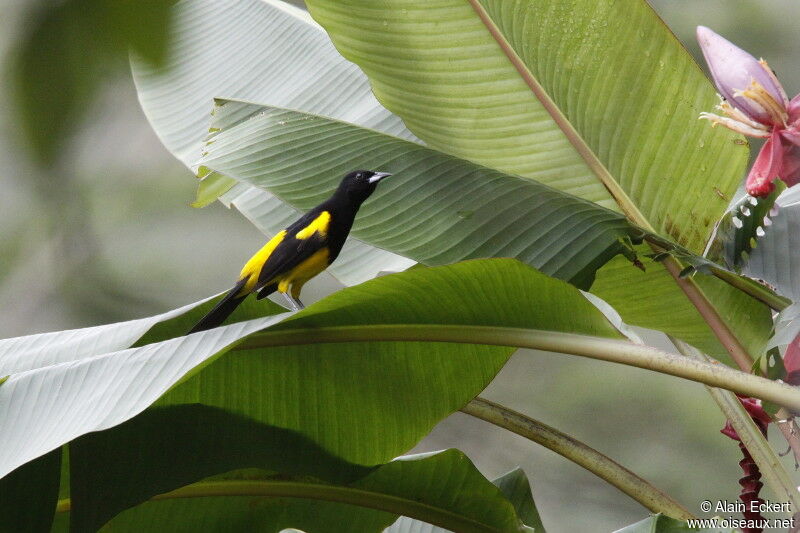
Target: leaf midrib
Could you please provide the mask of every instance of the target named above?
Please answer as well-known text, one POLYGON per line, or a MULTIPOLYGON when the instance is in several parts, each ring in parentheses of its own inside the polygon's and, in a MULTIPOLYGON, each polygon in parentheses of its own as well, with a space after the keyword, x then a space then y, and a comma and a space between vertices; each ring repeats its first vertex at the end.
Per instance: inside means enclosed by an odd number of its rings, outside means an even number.
MULTIPOLYGON (((307 482, 271 481, 216 481, 198 483, 179 488, 170 492, 154 496, 148 501, 214 497, 286 497, 326 501, 353 505, 410 517, 444 528, 469 533, 502 533, 502 530, 446 509, 406 498, 369 490, 307 482)), ((71 498, 59 500, 55 512, 70 512, 72 508, 71 498)))
POLYGON ((626 193, 617 182, 612 175, 553 100, 506 39, 500 30, 478 0, 467 0, 492 37, 522 78, 533 94, 587 165, 591 171, 605 187, 627 218, 635 224, 651 232, 656 232, 653 227, 626 193))
POLYGON ((618 339, 581 334, 513 327, 442 324, 389 324, 318 326, 294 323, 303 316, 297 316, 282 323, 286 328, 263 330, 233 344, 232 351, 244 351, 256 348, 327 343, 360 342, 439 342, 538 349, 543 351, 576 355, 643 368, 726 389, 742 395, 758 397, 791 409, 800 409, 800 392, 790 386, 722 365, 705 363, 647 346, 642 346, 618 339))

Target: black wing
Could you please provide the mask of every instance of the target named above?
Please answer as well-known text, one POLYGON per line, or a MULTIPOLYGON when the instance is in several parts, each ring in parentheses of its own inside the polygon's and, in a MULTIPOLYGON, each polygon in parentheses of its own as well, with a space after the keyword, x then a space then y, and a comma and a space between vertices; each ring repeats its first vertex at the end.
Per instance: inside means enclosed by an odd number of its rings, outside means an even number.
POLYGON ((298 239, 294 236, 304 229, 320 215, 324 209, 314 209, 286 228, 286 235, 271 254, 261 269, 258 282, 255 290, 259 290, 268 284, 274 278, 289 271, 310 257, 316 252, 327 245, 328 237, 317 233, 303 239, 298 239))

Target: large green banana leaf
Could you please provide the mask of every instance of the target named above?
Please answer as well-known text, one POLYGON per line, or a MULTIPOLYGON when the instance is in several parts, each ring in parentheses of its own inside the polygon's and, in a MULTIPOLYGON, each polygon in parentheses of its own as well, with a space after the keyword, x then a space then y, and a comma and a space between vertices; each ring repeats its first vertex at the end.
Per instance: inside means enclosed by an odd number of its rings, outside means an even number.
MULTIPOLYGON (((264 424, 296 432, 342 460, 369 465, 382 463, 407 451, 439 421, 477 395, 503 365, 513 349, 501 347, 409 342, 350 343, 241 349, 235 347, 245 336, 286 319, 285 314, 253 319, 263 312, 276 313, 277 305, 254 301, 234 318, 249 320, 187 336, 181 336, 211 303, 178 317, 157 323, 131 348, 106 353, 102 344, 94 352, 89 345, 72 359, 47 361, 11 374, 0 386, 0 476, 86 433, 108 429, 136 415, 155 402, 162 406, 200 403, 225 410, 264 424)), ((608 337, 620 337, 613 327, 574 287, 548 277, 516 261, 495 259, 462 263, 444 267, 414 270, 380 278, 335 294, 298 313, 298 320, 282 322, 281 330, 301 330, 312 338, 315 329, 323 325, 440 324, 504 326, 563 331, 608 337)), ((41 335, 15 339, 20 351, 41 344, 41 335)), ((69 332, 75 338, 92 333, 92 329, 69 332)), ((139 322, 128 324, 139 331, 139 322)))
POLYGON ((513 506, 500 490, 483 477, 466 457, 455 449, 433 454, 403 457, 377 468, 359 480, 346 485, 333 485, 282 476, 249 474, 246 480, 210 480, 193 485, 190 491, 202 494, 211 486, 228 489, 233 495, 159 500, 142 505, 121 514, 107 525, 108 531, 152 531, 180 524, 178 531, 193 532, 246 531, 272 533, 290 527, 309 533, 368 533, 381 530, 404 513, 448 527, 439 531, 462 531, 466 533, 518 533, 535 531, 520 520, 513 506), (333 497, 347 503, 324 501, 333 497), (258 489, 263 489, 263 496, 259 497, 258 489), (238 488, 244 494, 235 494, 238 488))
MULTIPOLYGON (((233 343, 247 335, 279 321, 283 315, 239 323, 189 337, 181 337, 126 350, 92 353, 86 352, 67 362, 44 362, 34 368, 10 374, 0 388, 0 478, 19 466, 85 433, 109 428, 137 414, 154 402, 189 371, 206 359, 224 351, 233 343)), ((27 344, 28 338, 22 337, 22 342, 27 344)))
MULTIPOLYGON (((591 292, 599 295, 619 313, 627 323, 666 332, 691 344, 706 353, 726 362, 730 361, 727 352, 715 337, 696 308, 689 303, 680 291, 669 273, 657 263, 644 258, 645 272, 630 268, 629 262, 614 259, 599 271, 591 292)), ((712 302, 723 320, 732 329, 754 358, 763 353, 772 329, 772 317, 769 309, 721 280, 707 275, 696 275, 693 279, 708 300, 712 302)))
MULTIPOLYGON (((432 147, 497 169, 527 177, 625 213, 634 222, 669 237, 696 254, 701 252, 742 176, 749 149, 731 132, 711 128, 697 119, 699 113, 716 105, 714 90, 689 55, 644 0, 542 0, 388 0, 377 4, 368 0, 308 0, 311 15, 325 27, 339 51, 366 71, 379 102, 401 117, 412 132, 432 147)), ((686 339, 716 357, 725 357, 725 350, 660 265, 650 265, 647 281, 659 300, 641 308, 641 274, 610 264, 593 291, 613 305, 628 323, 659 329, 686 339), (692 318, 678 324, 661 318, 667 315, 692 318)), ((718 312, 754 356, 762 352, 770 328, 769 311, 759 303, 736 296, 732 288, 701 288, 718 312)))

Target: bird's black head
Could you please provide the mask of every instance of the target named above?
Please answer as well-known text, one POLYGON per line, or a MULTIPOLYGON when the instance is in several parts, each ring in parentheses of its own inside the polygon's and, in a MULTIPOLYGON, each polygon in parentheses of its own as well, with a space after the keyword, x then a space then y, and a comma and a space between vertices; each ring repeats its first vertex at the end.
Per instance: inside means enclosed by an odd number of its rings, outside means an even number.
POLYGON ((344 196, 348 201, 360 204, 366 200, 375 190, 379 182, 385 178, 391 176, 390 173, 365 170, 357 170, 347 174, 340 184, 336 194, 344 196))

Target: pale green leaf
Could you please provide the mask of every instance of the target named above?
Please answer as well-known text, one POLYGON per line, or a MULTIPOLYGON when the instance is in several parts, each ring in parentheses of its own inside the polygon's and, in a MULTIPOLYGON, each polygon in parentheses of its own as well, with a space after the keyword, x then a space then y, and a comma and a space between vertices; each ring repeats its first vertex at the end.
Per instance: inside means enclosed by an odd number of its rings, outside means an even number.
MULTIPOLYGON (((154 130, 168 149, 189 168, 197 162, 210 122, 214 97, 230 97, 307 111, 345 120, 408 139, 415 139, 399 119, 380 106, 372 94, 367 79, 359 69, 336 52, 326 34, 304 11, 279 0, 182 0, 173 7, 172 49, 167 63, 159 69, 133 58, 132 66, 141 104, 154 130)), ((225 194, 224 201, 238 209, 266 235, 272 236, 300 214, 265 192, 252 187, 236 187, 225 194)), ((352 241, 329 271, 346 285, 373 278, 381 270, 400 271, 412 265, 413 261, 352 241)), ((222 184, 217 177, 206 183, 207 178, 201 182, 198 205, 208 204, 219 193, 222 184)))
POLYGON ((719 223, 714 238, 707 254, 712 257, 719 257, 723 263, 731 269, 741 270, 742 265, 747 263, 750 254, 771 223, 771 214, 775 211, 774 207, 775 201, 784 188, 783 183, 779 179, 777 188, 767 197, 755 198, 745 194, 734 201, 719 223))
POLYGON ((201 362, 225 350, 244 336, 281 320, 285 315, 253 320, 137 348, 95 354, 90 352, 62 361, 40 360, 35 368, 11 374, 0 390, 0 477, 29 461, 85 433, 109 428, 124 421, 145 409, 201 362))
POLYGON ((141 319, 86 328, 38 334, 0 340, 0 375, 6 375, 82 359, 93 356, 125 349, 130 347, 155 325, 182 315, 203 303, 201 301, 158 315, 141 319))
POLYGON ((790 298, 794 303, 781 312, 775 326, 775 334, 768 346, 785 346, 792 342, 800 332, 800 266, 800 242, 797 229, 800 223, 800 187, 794 187, 783 192, 777 200, 775 208, 769 217, 770 224, 763 224, 763 235, 757 239, 755 248, 750 252, 748 260, 742 268, 742 273, 775 287, 782 294, 790 298))
POLYGON ((756 242, 756 246, 750 252, 748 260, 742 269, 742 273, 753 278, 759 279, 775 287, 779 292, 795 301, 800 301, 800 240, 800 196, 800 190, 790 189, 778 198, 772 215, 768 217, 770 224, 761 224, 763 232, 756 242))

